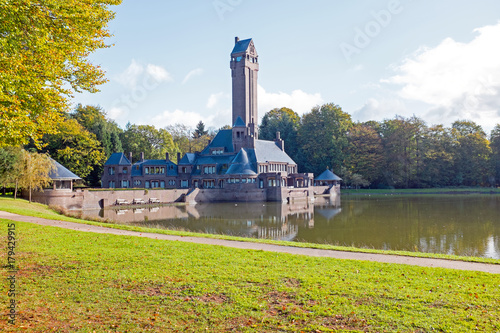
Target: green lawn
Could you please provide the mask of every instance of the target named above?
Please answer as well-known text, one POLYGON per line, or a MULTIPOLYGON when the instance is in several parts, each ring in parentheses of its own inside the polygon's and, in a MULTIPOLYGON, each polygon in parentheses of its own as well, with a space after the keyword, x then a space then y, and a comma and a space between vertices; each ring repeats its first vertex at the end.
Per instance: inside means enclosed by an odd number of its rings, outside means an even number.
MULTIPOLYGON (((28 332, 199 332, 203 331, 272 332, 364 331, 375 332, 468 332, 472 331, 491 332, 500 330, 500 275, 482 273, 300 256, 140 238, 88 233, 16 222, 16 257, 19 267, 17 275, 17 321, 15 327, 7 323, 7 292, 0 293, 1 312, 0 331, 28 332)), ((0 242, 4 245, 0 260, 6 262, 7 220, 0 222, 0 242)), ((2 278, 2 291, 6 288, 6 280, 2 278)))

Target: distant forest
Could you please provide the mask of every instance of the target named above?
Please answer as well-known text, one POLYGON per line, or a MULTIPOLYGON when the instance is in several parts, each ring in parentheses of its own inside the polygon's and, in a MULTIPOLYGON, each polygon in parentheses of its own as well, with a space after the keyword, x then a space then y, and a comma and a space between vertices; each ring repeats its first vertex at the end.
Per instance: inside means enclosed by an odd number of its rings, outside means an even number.
MULTIPOLYGON (((500 182, 500 123, 495 126, 489 137, 480 126, 469 120, 456 120, 449 128, 442 125, 428 125, 424 120, 417 117, 404 118, 399 116, 381 121, 353 122, 350 115, 334 104, 324 104, 301 116, 289 108, 274 109, 266 113, 259 128, 259 139, 273 140, 278 130, 285 141, 285 151, 299 165, 299 172, 312 172, 316 176, 328 168, 341 177, 345 186, 372 188, 415 188, 461 186, 498 186, 500 182)), ((219 131, 207 129, 201 120, 195 129, 179 124, 158 129, 153 126, 128 124, 123 130, 113 121, 107 118, 104 110, 99 107, 78 105, 59 127, 58 133, 43 136, 43 145, 28 144, 25 149, 47 154, 84 179, 87 186, 99 186, 104 163, 113 152, 131 152, 135 163, 143 151, 146 159, 164 159, 167 152, 175 163, 177 154, 200 151, 219 131)))

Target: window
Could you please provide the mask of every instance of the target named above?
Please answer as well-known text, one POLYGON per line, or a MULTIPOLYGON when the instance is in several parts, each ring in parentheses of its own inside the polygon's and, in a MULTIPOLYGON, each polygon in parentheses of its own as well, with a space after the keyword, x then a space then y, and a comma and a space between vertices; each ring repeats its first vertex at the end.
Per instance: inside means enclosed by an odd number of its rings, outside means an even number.
POLYGON ((215 188, 215 181, 213 180, 203 180, 203 188, 215 188))
POLYGON ((150 182, 149 181, 145 181, 145 188, 150 188, 150 182))
POLYGON ((115 182, 113 181, 109 181, 109 188, 115 188, 115 182))
POLYGON ((160 187, 163 188, 165 188, 165 181, 161 181, 160 183, 160 187))
POLYGON ((141 185, 141 181, 139 180, 134 180, 134 184, 133 182, 134 186, 140 186, 141 185))
POLYGON ((151 181, 151 188, 158 188, 159 186, 159 181, 151 181))
POLYGON ((144 169, 144 174, 148 175, 149 173, 149 168, 147 167, 145 168, 144 169))
POLYGON ((122 188, 128 188, 129 186, 129 181, 125 180, 122 180, 121 185, 122 188))
POLYGON ((124 173, 122 174, 127 174, 128 172, 128 168, 127 167, 123 167, 122 172, 124 173))
POLYGON ((110 175, 114 175, 115 173, 115 167, 109 167, 108 170, 108 174, 110 175))
POLYGON ((181 180, 181 187, 183 188, 187 188, 189 185, 187 180, 181 180))
POLYGON ((247 179, 246 178, 242 178, 241 182, 243 183, 247 183, 247 179))
POLYGON ((236 178, 235 181, 235 183, 240 183, 240 179, 238 178, 236 178))

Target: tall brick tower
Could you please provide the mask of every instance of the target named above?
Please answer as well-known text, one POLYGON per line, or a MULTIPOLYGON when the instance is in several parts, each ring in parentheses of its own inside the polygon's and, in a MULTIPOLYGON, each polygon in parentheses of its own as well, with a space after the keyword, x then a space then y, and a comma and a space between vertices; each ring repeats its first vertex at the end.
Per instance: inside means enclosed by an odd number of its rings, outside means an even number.
MULTIPOLYGON (((258 56, 252 39, 240 40, 237 36, 235 39, 235 45, 231 53, 231 60, 230 65, 232 77, 232 124, 234 125, 238 123, 241 128, 241 121, 237 121, 240 117, 246 128, 244 132, 245 140, 247 144, 243 144, 243 148, 248 145, 253 146, 252 141, 258 139, 258 131, 257 126, 258 118, 257 95, 257 79, 259 67, 258 60, 258 56)), ((237 133, 232 133, 235 138, 237 133)), ((238 139, 244 139, 239 136, 238 139)), ((242 134, 241 131, 238 135, 242 134)))

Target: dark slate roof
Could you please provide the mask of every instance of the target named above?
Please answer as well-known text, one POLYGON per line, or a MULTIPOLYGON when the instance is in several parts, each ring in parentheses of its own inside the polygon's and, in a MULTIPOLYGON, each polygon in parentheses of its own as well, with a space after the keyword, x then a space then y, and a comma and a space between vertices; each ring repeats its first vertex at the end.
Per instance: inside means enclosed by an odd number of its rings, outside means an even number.
POLYGON ((319 176, 315 178, 315 180, 324 181, 341 181, 342 179, 329 170, 327 169, 319 176))
POLYGON ((125 157, 124 153, 113 153, 108 159, 105 164, 106 165, 131 165, 131 162, 125 157))
POLYGON ((257 175, 257 165, 256 160, 255 153, 253 149, 247 149, 242 148, 239 152, 234 159, 226 174, 232 174, 257 175))
POLYGON ((278 147, 274 141, 256 140, 255 143, 255 154, 257 163, 275 162, 288 163, 293 165, 296 164, 287 154, 278 147))
POLYGON ((49 177, 53 180, 75 180, 82 179, 69 170, 53 159, 52 161, 55 166, 55 170, 54 168, 49 174, 49 177))
MULTIPOLYGON (((232 130, 228 129, 229 130, 220 130, 215 137, 210 143, 201 153, 202 154, 210 154, 210 148, 224 148, 224 153, 229 153, 234 152, 233 144, 232 139, 232 130)), ((181 161, 185 160, 183 158, 181 161)), ((190 164, 188 163, 183 163, 186 164, 190 164)))
POLYGON ((232 54, 240 53, 245 52, 248 48, 252 39, 247 39, 245 40, 241 40, 236 43, 231 53, 232 54))
POLYGON ((245 123, 240 116, 238 116, 233 126, 234 127, 246 127, 246 124, 245 123))
POLYGON ((194 164, 194 163, 196 159, 196 154, 194 153, 187 153, 180 159, 182 160, 178 162, 179 165, 194 164))

